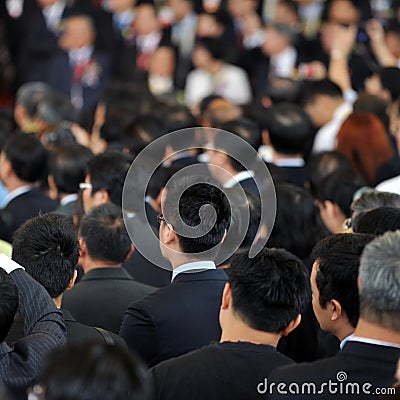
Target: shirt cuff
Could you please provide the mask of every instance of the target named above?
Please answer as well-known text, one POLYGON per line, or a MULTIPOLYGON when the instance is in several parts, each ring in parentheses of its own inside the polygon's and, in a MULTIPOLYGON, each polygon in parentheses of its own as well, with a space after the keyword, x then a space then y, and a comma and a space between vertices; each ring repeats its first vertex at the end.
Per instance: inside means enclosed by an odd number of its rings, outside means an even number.
POLYGON ((17 269, 21 269, 25 270, 22 266, 17 263, 6 256, 5 254, 1 253, 0 256, 0 268, 1 268, 6 271, 8 275, 9 274, 12 272, 17 269))

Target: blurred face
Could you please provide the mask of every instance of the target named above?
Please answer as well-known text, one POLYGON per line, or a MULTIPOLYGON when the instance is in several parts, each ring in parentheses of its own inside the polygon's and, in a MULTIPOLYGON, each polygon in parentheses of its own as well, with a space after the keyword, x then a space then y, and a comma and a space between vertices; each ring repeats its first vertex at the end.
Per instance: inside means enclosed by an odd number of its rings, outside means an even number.
POLYGON ((353 25, 355 24, 358 25, 360 19, 360 15, 357 9, 353 6, 351 2, 347 0, 336 0, 331 4, 328 15, 328 20, 322 28, 321 33, 321 39, 323 47, 326 52, 330 52, 332 47, 332 40, 335 33, 335 28, 338 24, 353 25))
POLYGON ((315 315, 319 323, 321 328, 325 331, 329 331, 330 321, 330 317, 326 309, 322 308, 319 301, 320 296, 316 281, 316 276, 319 268, 317 260, 316 262, 314 262, 310 279, 312 291, 312 304, 315 315))
POLYGON ((365 84, 365 92, 369 94, 377 96, 385 100, 387 100, 384 88, 382 86, 380 78, 378 74, 373 74, 372 76, 368 77, 365 81, 364 86, 365 84))
POLYGON ((38 5, 42 8, 50 7, 51 6, 58 2, 58 0, 37 0, 38 5))
MULTIPOLYGON (((82 189, 82 195, 83 205, 85 213, 89 212, 91 209, 95 207, 105 203, 103 191, 97 191, 93 196, 92 192, 92 188, 88 187, 89 188, 82 189)), ((85 176, 85 183, 89 185, 91 185, 90 175, 85 176)))
POLYGON ((254 0, 228 0, 228 10, 230 14, 233 18, 241 18, 247 14, 251 13, 255 11, 257 7, 257 2, 254 0))
POLYGON ((85 17, 72 17, 66 21, 64 31, 60 40, 60 45, 63 49, 67 51, 81 48, 85 46, 91 45, 94 43, 95 35, 90 23, 85 17))
POLYGON ((141 35, 147 35, 159 29, 159 25, 156 13, 153 7, 145 4, 138 7, 137 6, 135 21, 134 25, 136 34, 141 35))
POLYGON ((308 114, 311 119, 314 126, 318 128, 319 128, 326 124, 331 118, 332 117, 327 114, 327 111, 321 102, 319 97, 317 97, 315 101, 312 103, 307 104, 304 108, 305 112, 308 114))
POLYGON ((280 33, 274 28, 274 27, 270 26, 265 29, 266 35, 266 39, 263 44, 262 47, 264 54, 270 57, 276 55, 280 53, 288 47, 290 43, 288 39, 285 35, 280 33))
POLYGON ((190 2, 185 0, 167 0, 167 4, 170 9, 171 9, 175 16, 175 17, 178 21, 183 19, 187 14, 189 12, 192 10, 192 6, 190 2))
POLYGON ((391 53, 398 59, 400 58, 400 36, 392 32, 388 32, 386 36, 386 43, 391 53))
POLYGON ((164 77, 172 77, 174 73, 175 65, 175 58, 174 51, 170 48, 164 47, 160 47, 155 51, 151 57, 149 67, 149 74, 164 77))
POLYGON ((212 63, 213 59, 211 55, 204 47, 200 46, 196 46, 193 53, 193 64, 194 64, 196 68, 204 69, 208 69, 209 65, 212 63))
POLYGON ((280 24, 293 25, 297 23, 298 23, 298 17, 296 13, 291 10, 282 3, 278 3, 275 10, 275 15, 274 22, 280 24))
POLYGON ((218 23, 211 15, 205 14, 201 14, 198 19, 197 32, 197 36, 200 37, 220 37, 223 32, 223 29, 218 23))

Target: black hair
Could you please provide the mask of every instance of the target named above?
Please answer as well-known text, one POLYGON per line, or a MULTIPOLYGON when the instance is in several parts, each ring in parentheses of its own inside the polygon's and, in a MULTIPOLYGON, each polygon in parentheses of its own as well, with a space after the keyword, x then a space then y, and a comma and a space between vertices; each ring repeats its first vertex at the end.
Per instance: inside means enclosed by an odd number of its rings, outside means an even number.
POLYGON ((351 203, 352 203, 354 194, 364 185, 361 179, 350 170, 338 170, 327 176, 323 181, 317 194, 317 198, 322 204, 326 201, 330 201, 339 207, 342 213, 347 217, 351 217, 351 203))
POLYGON ((207 52, 209 52, 213 59, 219 60, 223 58, 224 54, 224 46, 221 40, 217 38, 207 37, 202 37, 197 40, 196 45, 197 46, 204 48, 207 52))
POLYGON ((215 127, 232 133, 249 143, 257 152, 262 143, 261 132, 260 126, 253 120, 248 118, 242 118, 227 122, 215 127))
POLYGON ((300 105, 304 107, 306 105, 314 103, 318 95, 324 95, 328 96, 332 98, 339 98, 343 96, 343 93, 340 87, 335 83, 328 79, 321 79, 323 80, 309 81, 305 82, 301 91, 300 96, 300 105))
POLYGON ((176 181, 167 189, 163 207, 163 211, 165 219, 179 233, 178 237, 181 250, 185 253, 191 253, 195 257, 197 253, 210 250, 219 244, 222 240, 225 233, 229 226, 230 214, 230 209, 228 199, 222 191, 219 184, 213 180, 205 177, 201 177, 201 183, 195 183, 198 177, 188 177, 177 182, 176 181), (210 206, 216 211, 216 221, 212 226, 208 226, 209 232, 199 237, 194 238, 186 236, 185 226, 178 223, 178 215, 187 226, 194 227, 202 223, 203 227, 213 221, 205 216, 202 222, 200 217, 200 209, 206 206, 210 206), (183 190, 186 186, 187 190, 183 190))
POLYGON ((56 213, 42 215, 31 219, 24 223, 14 234, 13 240, 12 259, 24 267, 29 274, 44 287, 52 298, 57 298, 66 290, 74 274, 77 264, 79 256, 79 244, 75 228, 71 218, 56 213))
POLYGON ((381 83, 382 87, 390 92, 391 99, 393 102, 398 100, 400 97, 400 89, 398 85, 394 83, 400 81, 400 69, 396 67, 386 67, 381 69, 378 73, 381 83))
POLYGON ((4 270, 0 268, 0 343, 4 341, 8 334, 14 321, 14 318, 17 311, 18 305, 18 293, 16 285, 12 279, 4 270))
POLYGON ((275 223, 268 241, 268 246, 284 248, 302 259, 305 259, 310 256, 312 250, 316 243, 328 234, 322 222, 318 208, 314 203, 313 197, 306 190, 290 184, 283 183, 276 186, 277 209, 275 223))
POLYGON ((13 170, 16 175, 20 180, 31 183, 37 182, 45 176, 47 176, 47 165, 48 155, 47 151, 41 142, 34 135, 30 134, 18 133, 19 134, 12 135, 6 142, 3 149, 6 157, 10 162, 13 170))
POLYGON ((355 232, 368 234, 381 235, 388 231, 395 231, 400 229, 400 209, 391 207, 379 207, 364 214, 358 219, 356 224, 352 225, 355 232))
POLYGON ((53 176, 59 194, 73 194, 79 192, 79 184, 84 181, 86 173, 86 166, 89 160, 93 157, 93 153, 87 148, 78 144, 61 145, 59 148, 50 154, 49 163, 49 175, 53 176))
POLYGON ((310 186, 310 190, 314 197, 316 197, 322 183, 325 178, 330 174, 338 170, 351 170, 352 168, 351 163, 343 153, 336 151, 328 151, 312 155, 308 161, 306 167, 307 169, 308 179, 310 186))
POLYGON ((271 100, 272 104, 276 104, 284 102, 296 102, 299 96, 300 91, 301 87, 301 82, 289 78, 273 77, 269 77, 267 82, 262 93, 262 97, 267 97, 271 100))
POLYGON ((121 208, 111 203, 107 203, 91 209, 88 213, 83 216, 80 227, 80 234, 86 245, 90 257, 95 260, 111 262, 118 264, 123 262, 131 249, 131 241, 125 226, 121 208))
POLYGON ((64 120, 71 120, 73 113, 73 107, 69 99, 63 95, 56 93, 50 93, 45 96, 38 102, 37 109, 37 116, 41 119, 49 124, 53 125, 58 124, 64 120))
POLYGON ((274 105, 270 111, 267 126, 271 143, 271 144, 276 151, 280 153, 289 155, 304 154, 306 148, 313 138, 313 126, 310 118, 301 107, 294 104, 286 103, 282 103, 275 106, 274 105))
POLYGON ((101 399, 106 400, 150 400, 151 392, 148 374, 139 360, 134 356, 116 346, 111 346, 101 342, 88 342, 78 345, 71 345, 51 354, 48 358, 40 379, 46 394, 46 400, 74 400, 78 399, 93 400, 101 399))
POLYGON ((92 186, 92 196, 98 191, 105 190, 108 194, 112 203, 116 204, 118 206, 122 206, 122 195, 124 182, 130 166, 130 161, 127 154, 114 151, 110 151, 97 155, 90 160, 87 165, 87 173, 90 177, 90 182, 92 186))
POLYGON ((327 303, 331 300, 336 299, 345 311, 351 325, 355 327, 359 317, 359 299, 357 282, 360 258, 365 246, 376 237, 373 235, 351 234, 341 234, 333 235, 323 240, 317 244, 313 251, 313 257, 318 264, 318 270, 316 276, 316 282, 319 292, 319 302, 322 308, 326 308, 327 303))
POLYGON ((283 249, 269 249, 265 248, 252 259, 245 254, 238 254, 233 257, 230 268, 226 270, 232 291, 232 307, 237 316, 253 329, 268 332, 278 333, 285 329, 298 315, 305 311, 311 299, 311 292, 309 276, 305 265, 295 256, 283 249))

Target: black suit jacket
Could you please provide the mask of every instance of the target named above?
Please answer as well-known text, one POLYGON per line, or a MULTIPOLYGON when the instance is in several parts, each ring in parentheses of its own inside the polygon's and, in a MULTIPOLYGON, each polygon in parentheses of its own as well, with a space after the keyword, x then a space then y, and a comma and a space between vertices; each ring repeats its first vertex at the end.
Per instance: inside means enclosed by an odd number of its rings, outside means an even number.
POLYGON ((27 220, 40 214, 51 212, 57 207, 58 203, 57 201, 51 199, 45 195, 39 190, 35 188, 12 199, 4 209, 0 210, 0 239, 10 242, 12 242, 12 236, 15 230, 27 220))
MULTIPOLYGON (((317 391, 322 390, 318 398, 325 399, 369 399, 377 398, 363 392, 363 384, 371 384, 367 389, 374 393, 375 388, 389 388, 395 381, 394 377, 397 365, 400 355, 400 349, 396 348, 358 342, 348 341, 342 350, 333 357, 310 364, 301 364, 294 366, 286 367, 277 370, 270 375, 269 382, 282 383, 288 384, 294 382, 301 386, 303 382, 316 384, 317 391), (340 389, 340 381, 344 384, 355 383, 359 385, 359 395, 350 394, 346 394, 346 387, 340 389), (321 387, 323 383, 329 384, 329 380, 335 383, 338 390, 335 394, 330 394, 329 387, 321 387)), ((285 399, 309 399, 311 395, 290 394, 289 392, 285 395, 285 399)), ((282 399, 282 394, 277 393, 275 389, 271 399, 282 399)))
MULTIPOLYGON (((88 82, 92 80, 89 79, 81 84, 82 88, 83 105, 82 110, 94 110, 102 92, 110 76, 110 60, 107 54, 99 51, 94 51, 91 58, 92 62, 97 65, 94 69, 97 70, 98 79, 94 82, 88 82)), ((69 97, 71 96, 73 69, 70 65, 68 54, 62 51, 58 51, 50 61, 46 81, 55 90, 69 97)))
POLYGON ((292 363, 292 361, 276 351, 274 347, 267 345, 260 345, 243 342, 214 343, 180 357, 165 361, 151 369, 155 396, 159 400, 233 400, 242 400, 261 399, 264 398, 257 393, 257 387, 270 373, 275 368, 292 363))
POLYGON ((80 281, 74 288, 64 294, 62 304, 63 308, 68 309, 77 321, 90 326, 103 328, 112 332, 118 334, 124 315, 125 311, 130 303, 141 298, 154 291, 154 288, 134 281, 132 277, 122 268, 118 267, 112 267, 110 268, 100 268, 94 269, 85 274, 80 281))
POLYGON ((151 366, 155 365, 164 360, 181 355, 220 339, 221 331, 219 324, 219 311, 223 289, 228 277, 223 270, 208 270, 203 272, 193 273, 181 273, 177 275, 171 285, 160 289, 156 292, 130 305, 126 313, 120 332, 120 336, 125 339, 129 349, 137 353, 151 366))
POLYGON ((0 381, 18 398, 25 398, 24 394, 27 387, 33 383, 38 376, 48 353, 64 345, 66 340, 66 331, 61 312, 57 310, 46 290, 23 270, 19 268, 10 274, 18 289, 19 299, 19 311, 22 318, 25 337, 17 341, 11 349, 4 341, 0 345, 0 381))
POLYGON ((271 163, 266 163, 272 178, 275 183, 288 183, 304 189, 307 182, 308 181, 306 168, 305 166, 301 167, 285 167, 277 166, 271 163))

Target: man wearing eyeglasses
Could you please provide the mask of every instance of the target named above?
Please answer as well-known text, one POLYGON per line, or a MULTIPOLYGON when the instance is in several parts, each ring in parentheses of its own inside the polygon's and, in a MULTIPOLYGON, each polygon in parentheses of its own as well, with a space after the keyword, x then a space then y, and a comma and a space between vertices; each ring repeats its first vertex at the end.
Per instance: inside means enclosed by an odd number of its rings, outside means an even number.
POLYGON ((139 354, 150 367, 164 360, 181 355, 208 344, 212 341, 218 341, 221 334, 218 318, 222 292, 227 279, 225 272, 217 269, 214 261, 228 226, 230 213, 228 200, 216 184, 208 180, 193 184, 183 181, 167 189, 161 206, 163 214, 159 215, 160 226, 159 231, 160 246, 162 254, 172 265, 172 284, 130 305, 125 315, 120 334, 126 341, 130 350, 139 354), (215 221, 202 213, 209 205, 215 210, 215 221))

